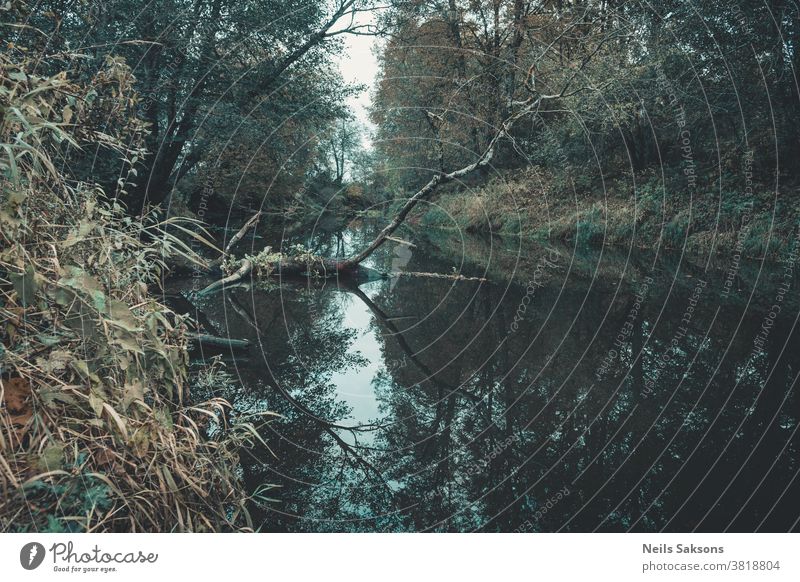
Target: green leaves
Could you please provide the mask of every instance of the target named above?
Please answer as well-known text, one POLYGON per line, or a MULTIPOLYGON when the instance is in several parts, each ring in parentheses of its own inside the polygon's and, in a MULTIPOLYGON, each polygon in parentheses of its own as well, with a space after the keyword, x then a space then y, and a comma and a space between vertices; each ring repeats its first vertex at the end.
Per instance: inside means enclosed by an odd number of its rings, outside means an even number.
POLYGON ((45 472, 61 469, 64 462, 64 454, 63 445, 56 443, 51 443, 42 452, 38 460, 38 467, 40 471, 45 472))
POLYGON ((90 388, 89 395, 89 403, 91 408, 96 416, 100 417, 104 408, 106 395, 103 392, 99 386, 94 385, 90 388))
POLYGON ((123 417, 108 403, 103 403, 102 407, 102 411, 106 413, 111 419, 118 430, 124 441, 128 440, 127 424, 123 417))
POLYGON ((132 333, 142 332, 142 328, 139 324, 136 318, 125 303, 119 300, 111 299, 108 303, 108 311, 109 323, 122 330, 132 333))
POLYGON ((64 270, 68 274, 59 281, 60 285, 73 289, 83 295, 97 311, 102 312, 106 311, 106 305, 107 299, 105 294, 97 281, 87 274, 81 267, 70 266, 64 270))
POLYGON ((144 401, 144 392, 145 392, 143 384, 138 380, 133 380, 132 382, 126 383, 123 389, 123 407, 127 410, 135 401, 144 401))
POLYGON ((63 244, 66 249, 80 242, 85 240, 92 231, 100 225, 97 222, 89 220, 82 220, 77 227, 72 230, 63 244))
POLYGON ((10 278, 20 300, 21 304, 25 307, 32 305, 35 300, 35 296, 37 289, 35 277, 35 272, 32 266, 28 265, 23 275, 19 275, 11 274, 10 278))
POLYGON ((57 296, 60 303, 69 309, 65 323, 85 339, 96 339, 100 333, 100 325, 106 326, 110 333, 109 341, 127 351, 144 354, 136 335, 143 330, 135 316, 124 302, 108 297, 98 282, 79 267, 71 266, 65 269, 66 276, 58 281, 64 288, 57 296))
POLYGON ((143 158, 131 70, 115 58, 83 85, 68 81, 74 70, 40 78, 24 71, 54 71, 65 62, 20 48, 0 54, 0 253, 0 297, 3 341, 0 345, 3 377, 1 423, 11 431, 0 430, 0 470, 10 484, 7 513, 19 517, 12 529, 77 531, 91 529, 156 528, 185 518, 189 528, 210 528, 212 523, 233 523, 227 505, 239 505, 245 494, 233 490, 238 454, 223 436, 214 438, 223 446, 208 445, 196 420, 201 403, 187 409, 180 401, 188 375, 183 320, 147 292, 158 278, 167 258, 177 255, 203 263, 187 241, 210 244, 199 222, 160 218, 155 212, 144 216, 128 215, 111 191, 107 196, 95 183, 114 183, 103 178, 108 167, 138 163, 143 158), (76 150, 87 143, 100 153, 96 159, 76 150), (119 502, 119 511, 107 511, 119 502))

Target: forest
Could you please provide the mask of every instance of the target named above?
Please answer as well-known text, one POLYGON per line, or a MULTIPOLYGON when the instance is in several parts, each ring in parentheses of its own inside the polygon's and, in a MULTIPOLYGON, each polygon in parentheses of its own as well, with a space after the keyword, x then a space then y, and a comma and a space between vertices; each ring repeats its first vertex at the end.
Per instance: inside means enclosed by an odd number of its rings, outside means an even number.
MULTIPOLYGON (((800 5, 785 0, 11 0, 0 6, 0 531, 528 531, 688 527, 690 509, 663 482, 690 489, 674 458, 657 447, 681 446, 694 471, 716 459, 713 449, 690 447, 705 430, 736 434, 740 416, 766 423, 763 434, 782 460, 775 481, 791 485, 798 465, 794 432, 785 447, 778 425, 797 426, 792 374, 780 347, 797 343, 787 320, 794 309, 794 264, 800 232, 800 5), (659 386, 710 373, 708 381, 778 386, 760 405, 730 404, 722 387, 697 395, 697 402, 669 399, 659 386), (352 38, 370 37, 378 72, 367 84, 345 79, 352 38), (336 386, 367 384, 378 402, 356 425, 359 405, 342 401, 336 386), (784 306, 771 336, 758 337, 762 312, 774 296, 784 306), (375 342, 360 353, 346 314, 359 313, 375 342), (604 481, 617 462, 619 489, 579 493, 580 478, 604 481), (357 95, 370 95, 368 118, 350 105, 357 95), (568 300, 557 323, 545 317, 548 307, 568 300), (541 504, 563 490, 555 511, 541 513, 541 504), (665 261, 656 275, 648 252, 665 261), (713 303, 685 311, 687 301, 713 303)), ((708 508, 708 525, 784 526, 775 512, 757 518, 708 508)), ((705 485, 726 489, 727 468, 705 485)), ((750 423, 740 433, 762 436, 750 423)))

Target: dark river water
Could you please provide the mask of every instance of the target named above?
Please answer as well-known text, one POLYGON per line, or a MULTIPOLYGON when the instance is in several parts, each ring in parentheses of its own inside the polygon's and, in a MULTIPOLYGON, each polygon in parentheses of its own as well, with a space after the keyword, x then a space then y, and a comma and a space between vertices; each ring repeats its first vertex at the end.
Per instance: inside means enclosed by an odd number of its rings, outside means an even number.
MULTIPOLYGON (((270 450, 258 445, 242 454, 247 488, 271 500, 254 501, 251 512, 262 531, 762 531, 797 530, 800 511, 797 374, 800 369, 797 290, 792 256, 784 264, 738 263, 728 256, 709 261, 651 249, 587 249, 487 238, 410 226, 397 234, 415 246, 391 242, 370 259, 369 266, 397 276, 360 284, 312 281, 264 281, 235 287, 199 302, 208 332, 254 342, 251 349, 219 353, 232 382, 211 391, 230 400, 238 411, 271 410, 281 415, 260 430, 270 450), (410 272, 459 273, 487 281, 467 281, 397 274, 410 272)), ((371 238, 377 225, 355 222, 345 229, 312 227, 290 235, 277 227, 243 243, 238 253, 299 243, 328 256, 347 254, 371 238)), ((213 357, 207 350, 194 359, 213 357)))

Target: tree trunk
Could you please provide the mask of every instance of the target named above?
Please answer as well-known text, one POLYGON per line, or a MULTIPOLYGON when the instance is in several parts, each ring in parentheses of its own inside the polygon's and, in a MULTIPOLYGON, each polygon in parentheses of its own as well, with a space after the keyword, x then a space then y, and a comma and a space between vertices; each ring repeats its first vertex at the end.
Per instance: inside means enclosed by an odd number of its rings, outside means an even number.
POLYGON ((518 120, 534 111, 543 100, 556 98, 562 95, 539 95, 529 98, 517 112, 507 117, 501 124, 500 128, 490 141, 488 146, 475 162, 450 173, 437 173, 417 192, 406 202, 394 218, 363 251, 343 261, 342 265, 348 270, 354 269, 386 241, 400 226, 408 215, 419 202, 427 198, 441 185, 466 176, 472 172, 487 166, 491 162, 498 144, 504 137, 508 136, 513 126, 518 120))
POLYGON ((190 332, 187 335, 191 340, 201 345, 214 347, 236 349, 246 349, 250 347, 251 343, 249 340, 244 340, 220 337, 206 334, 194 333, 190 332))
POLYGON ((254 228, 258 223, 262 215, 262 211, 259 211, 251 217, 229 241, 220 257, 211 263, 212 267, 218 266, 229 256, 232 249, 245 235, 250 228, 254 228))
MULTIPOLYGON (((311 260, 289 258, 282 256, 269 267, 269 274, 276 273, 282 275, 310 275, 322 277, 349 276, 357 276, 362 270, 360 265, 396 231, 417 204, 428 197, 442 184, 462 178, 489 165, 501 140, 510 135, 510 131, 518 120, 536 111, 544 101, 555 100, 576 94, 591 88, 583 87, 567 93, 572 81, 592 57, 589 55, 558 94, 543 95, 535 93, 522 102, 518 111, 506 117, 484 151, 475 162, 449 173, 437 172, 422 188, 409 198, 394 218, 365 249, 355 255, 343 260, 330 259, 315 257, 311 260)), ((238 272, 200 291, 200 295, 209 293, 223 286, 240 280, 249 273, 252 268, 250 261, 244 260, 238 272)))

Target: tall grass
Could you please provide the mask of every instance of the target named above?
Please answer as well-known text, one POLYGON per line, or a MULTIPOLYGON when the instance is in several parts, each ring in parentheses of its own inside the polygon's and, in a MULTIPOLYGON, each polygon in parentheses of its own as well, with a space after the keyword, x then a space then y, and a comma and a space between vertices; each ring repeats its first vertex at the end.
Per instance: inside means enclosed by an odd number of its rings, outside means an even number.
POLYGON ((251 528, 239 465, 239 452, 259 436, 250 418, 237 418, 221 398, 194 404, 187 369, 187 321, 151 295, 167 260, 176 255, 197 263, 202 259, 169 231, 197 232, 197 224, 159 218, 153 213, 131 218, 119 202, 95 185, 74 180, 63 161, 97 145, 116 154, 123 169, 117 194, 123 191, 139 154, 143 127, 132 114, 136 98, 132 90, 133 77, 123 62, 111 58, 90 84, 70 82, 66 73, 44 76, 35 75, 33 63, 21 53, 0 55, 0 170, 3 188, 0 203, 0 516, 0 531, 215 531, 251 528), (116 127, 114 136, 103 132, 101 128, 116 127))

